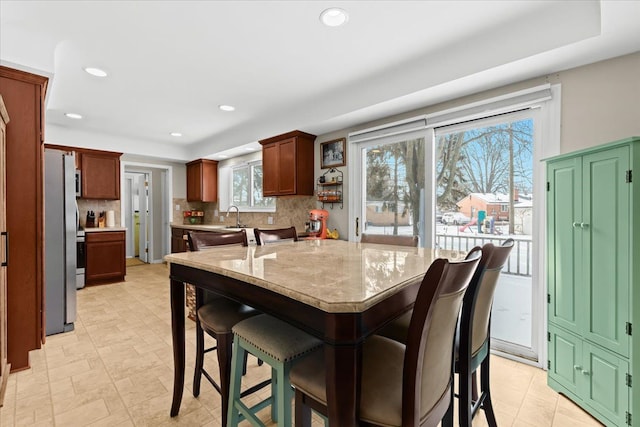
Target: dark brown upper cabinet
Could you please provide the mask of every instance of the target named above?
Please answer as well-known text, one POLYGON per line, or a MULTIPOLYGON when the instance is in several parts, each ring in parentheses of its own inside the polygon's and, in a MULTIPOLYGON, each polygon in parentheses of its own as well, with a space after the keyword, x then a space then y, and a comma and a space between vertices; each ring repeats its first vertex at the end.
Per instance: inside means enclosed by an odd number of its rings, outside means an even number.
POLYGON ((300 195, 313 195, 314 187, 314 141, 317 136, 299 131, 295 131, 259 141, 262 146, 263 188, 263 196, 300 195))
POLYGON ((199 159, 186 164, 187 168, 187 201, 213 202, 217 202, 218 170, 218 161, 203 159, 199 159))
POLYGON ((81 176, 82 198, 89 199, 120 200, 120 159, 121 153, 108 152, 104 151, 84 150, 85 149, 76 151, 77 160, 80 166, 81 176))

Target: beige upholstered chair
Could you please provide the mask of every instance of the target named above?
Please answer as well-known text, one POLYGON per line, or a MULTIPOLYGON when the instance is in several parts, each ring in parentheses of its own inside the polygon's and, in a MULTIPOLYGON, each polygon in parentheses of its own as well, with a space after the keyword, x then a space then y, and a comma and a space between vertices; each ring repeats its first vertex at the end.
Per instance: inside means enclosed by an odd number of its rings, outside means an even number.
POLYGON ((459 387, 459 420, 460 426, 471 427, 473 417, 479 409, 483 409, 489 426, 498 427, 491 400, 490 383, 490 326, 491 312, 494 294, 501 271, 506 263, 514 244, 514 239, 507 239, 499 248, 488 243, 482 248, 491 252, 490 257, 476 275, 465 295, 456 341, 456 356, 455 371, 458 375, 459 387), (477 396, 475 381, 476 371, 480 367, 480 396, 477 396))
MULTIPOLYGON (((203 375, 221 395, 222 425, 226 425, 230 378, 233 335, 232 328, 236 323, 261 313, 250 307, 211 293, 205 293, 202 289, 196 288, 196 357, 193 387, 193 393, 195 397, 199 396, 201 379, 203 375), (217 349, 220 383, 219 385, 204 368, 204 354, 217 349), (216 340, 216 347, 204 349, 204 331, 216 340)), ((197 232, 193 231, 188 233, 189 250, 196 251, 223 245, 238 245, 247 246, 247 238, 245 230, 230 232, 197 232)))
MULTIPOLYGON (((453 417, 453 348, 456 324, 463 297, 480 259, 481 251, 478 247, 466 260, 458 263, 450 263, 444 259, 437 259, 431 266, 423 278, 414 307, 406 345, 385 337, 373 335, 364 342, 362 352, 362 374, 360 387, 361 393, 358 418, 361 424, 371 425, 412 427, 417 426, 436 426, 446 414, 453 417)), ((310 409, 326 414, 326 397, 324 351, 315 351, 292 368, 290 378, 296 389, 296 426, 310 426, 310 409)))
POLYGON ((263 229, 255 228, 254 233, 256 240, 256 245, 262 245, 275 242, 286 240, 298 241, 297 233, 295 227, 291 226, 293 227, 278 229, 263 229))
MULTIPOLYGON (((496 427, 495 415, 492 406, 489 379, 490 367, 489 363, 490 331, 490 321, 493 298, 499 275, 509 256, 514 244, 513 239, 507 239, 501 246, 497 247, 490 243, 484 245, 482 249, 483 254, 480 263, 465 295, 461 314, 456 333, 455 362, 455 371, 459 376, 459 420, 461 426, 471 426, 471 420, 480 408, 484 409, 485 415, 490 426, 496 427), (476 380, 476 370, 481 367, 481 394, 478 398, 476 380)), ((405 343, 411 316, 411 312, 405 314, 376 333, 405 343)))
POLYGON ((418 236, 400 235, 388 235, 366 234, 362 234, 360 242, 363 243, 373 243, 382 244, 403 246, 414 247, 418 247, 418 236))

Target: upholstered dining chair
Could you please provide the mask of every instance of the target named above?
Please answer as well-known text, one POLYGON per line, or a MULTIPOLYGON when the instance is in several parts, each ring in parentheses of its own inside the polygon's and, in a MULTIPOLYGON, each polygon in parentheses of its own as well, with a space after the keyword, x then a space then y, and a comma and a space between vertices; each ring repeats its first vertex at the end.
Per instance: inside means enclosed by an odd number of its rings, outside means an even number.
POLYGON ((363 234, 362 233, 360 243, 372 243, 393 245, 413 247, 418 247, 418 236, 400 235, 387 235, 367 234, 363 234))
POLYGON ((460 426, 471 427, 473 418, 479 409, 483 409, 489 426, 497 427, 497 423, 491 400, 490 383, 490 330, 491 312, 494 294, 501 271, 506 263, 514 245, 514 239, 508 239, 499 246, 495 246, 491 243, 483 245, 483 254, 485 250, 492 252, 483 267, 479 269, 464 297, 462 311, 457 334, 455 371, 458 375, 459 421, 460 426), (476 372, 480 367, 480 395, 477 395, 476 372))
MULTIPOLYGON (((464 261, 451 263, 444 259, 438 259, 434 261, 423 278, 416 299, 409 328, 406 345, 386 337, 372 335, 363 343, 362 354, 361 392, 358 417, 361 424, 383 426, 396 426, 409 427, 438 425, 446 414, 453 418, 453 348, 456 324, 464 294, 482 255, 479 247, 464 261)), ((296 426, 310 426, 310 408, 326 415, 327 408, 324 351, 314 351, 291 369, 290 379, 295 388, 295 406, 296 426)))
MULTIPOLYGON (((232 328, 236 323, 261 313, 257 310, 224 297, 211 293, 205 293, 201 288, 196 288, 196 356, 193 386, 193 395, 198 398, 200 391, 201 376, 205 377, 221 395, 222 426, 227 424, 227 409, 229 398, 233 335, 232 328), (220 384, 218 384, 204 368, 204 355, 209 352, 217 350, 220 384), (204 348, 204 331, 216 340, 216 346, 207 349, 204 348)), ((204 232, 190 231, 187 237, 190 251, 198 251, 209 248, 225 245, 235 245, 248 246, 246 233, 244 229, 240 231, 216 232, 204 232)))
POLYGON ((254 228, 254 233, 256 240, 256 245, 262 245, 275 242, 286 240, 298 241, 297 231, 294 226, 288 228, 274 229, 266 229, 254 228))
MULTIPOLYGON (((495 427, 496 421, 491 399, 489 375, 490 371, 489 358, 490 336, 490 321, 493 298, 499 275, 509 256, 514 244, 513 239, 508 239, 498 247, 489 242, 482 247, 482 258, 465 295, 460 317, 456 331, 454 372, 458 374, 459 421, 461 426, 471 426, 471 421, 479 409, 483 409, 489 425, 495 427), (481 370, 481 396, 477 394, 476 373, 479 366, 481 370)), ((401 342, 406 342, 412 312, 408 312, 376 333, 401 342)), ((444 426, 451 425, 445 421, 444 426)))

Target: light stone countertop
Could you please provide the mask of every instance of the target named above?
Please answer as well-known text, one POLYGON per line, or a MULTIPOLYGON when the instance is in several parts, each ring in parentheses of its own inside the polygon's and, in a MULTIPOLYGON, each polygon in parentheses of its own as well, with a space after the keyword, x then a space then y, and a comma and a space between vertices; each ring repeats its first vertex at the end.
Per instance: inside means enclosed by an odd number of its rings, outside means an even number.
POLYGON ((164 257, 167 262, 188 266, 220 274, 271 290, 327 312, 361 312, 390 295, 420 280, 436 257, 445 257, 452 261, 463 260, 467 252, 428 249, 374 244, 365 244, 334 240, 303 240, 298 242, 284 242, 265 246, 231 247, 212 248, 202 251, 171 254, 164 257))

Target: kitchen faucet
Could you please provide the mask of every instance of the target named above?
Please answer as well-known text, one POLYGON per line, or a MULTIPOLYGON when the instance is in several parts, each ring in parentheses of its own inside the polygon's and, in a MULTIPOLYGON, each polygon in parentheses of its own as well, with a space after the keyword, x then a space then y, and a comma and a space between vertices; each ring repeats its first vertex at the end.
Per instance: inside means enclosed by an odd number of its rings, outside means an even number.
POLYGON ((238 207, 234 205, 230 205, 228 209, 227 214, 226 216, 228 217, 232 208, 235 208, 237 214, 236 223, 236 228, 241 228, 242 226, 240 222, 240 214, 239 209, 238 207))

